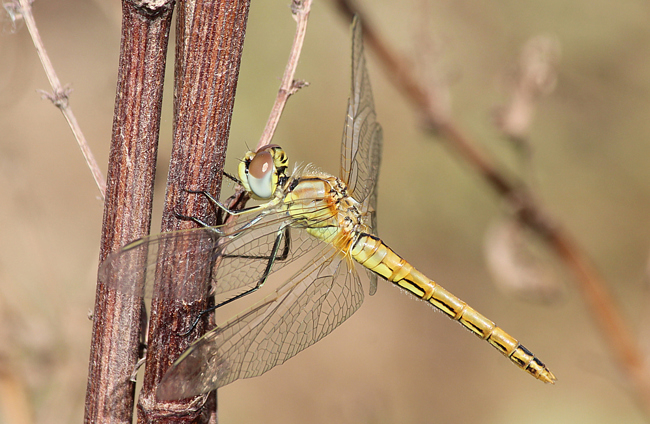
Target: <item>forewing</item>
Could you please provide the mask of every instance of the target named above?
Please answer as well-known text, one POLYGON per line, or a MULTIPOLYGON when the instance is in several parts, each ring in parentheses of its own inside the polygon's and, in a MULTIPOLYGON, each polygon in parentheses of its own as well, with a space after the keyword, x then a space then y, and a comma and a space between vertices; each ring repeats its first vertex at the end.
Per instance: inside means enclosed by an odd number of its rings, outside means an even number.
MULTIPOLYGON (((376 203, 376 187, 381 157, 382 137, 381 127, 376 121, 376 116, 371 88, 364 53, 361 25, 359 19, 355 16, 352 26, 352 85, 342 139, 341 168, 340 178, 347 184, 350 195, 362 204, 364 208, 363 212, 373 213, 376 203)), ((375 224, 373 216, 368 224, 375 224)))
MULTIPOLYGON (((157 265, 161 267, 181 263, 182 259, 188 257, 186 249, 181 249, 176 246, 191 246, 197 257, 212 256, 217 240, 224 237, 217 232, 207 228, 203 229, 181 231, 165 233, 145 237, 129 244, 117 252, 108 256, 99 269, 99 278, 100 284, 104 284, 123 294, 140 298, 151 298, 157 265)), ((191 260, 183 266, 185 272, 184 279, 188 279, 199 273, 208 273, 210 261, 196 260, 191 260)), ((184 293, 178 293, 178 298, 184 298, 184 293)))
MULTIPOLYGON (((290 217, 284 213, 267 214, 257 217, 258 221, 252 226, 230 235, 228 240, 220 248, 220 259, 216 262, 213 277, 213 293, 219 295, 233 292, 244 287, 249 288, 258 284, 270 263, 270 257, 274 257, 270 273, 273 274, 302 257, 322 243, 319 239, 298 231, 306 224, 299 219, 299 215, 295 213, 290 217), (274 243, 281 236, 276 253, 273 253, 274 243)), ((314 209, 306 208, 303 213, 313 213, 314 209)))
MULTIPOLYGON (((319 245, 321 241, 313 237, 297 237, 296 229, 300 229, 303 225, 299 215, 290 216, 283 210, 267 210, 259 214, 241 217, 235 225, 230 227, 211 227, 165 233, 142 238, 126 246, 116 253, 110 255, 100 268, 100 282, 111 286, 120 292, 138 297, 151 298, 157 267, 163 265, 180 267, 183 272, 175 273, 185 280, 179 283, 177 297, 181 299, 191 295, 181 291, 189 288, 185 281, 199 276, 205 280, 205 289, 226 299, 254 286, 259 282, 271 260, 273 247, 277 237, 282 233, 282 238, 272 262, 271 274, 283 268, 319 245)), ((308 206, 310 199, 304 199, 304 213, 313 213, 317 210, 308 206)))
POLYGON ((315 255, 316 261, 305 265, 282 285, 277 291, 243 314, 206 334, 189 348, 165 375, 158 390, 158 397, 162 399, 181 398, 207 392, 230 383, 237 379, 257 376, 284 362, 328 334, 357 310, 363 300, 363 292, 357 273, 348 267, 348 262, 331 247, 323 245, 323 250, 315 255))

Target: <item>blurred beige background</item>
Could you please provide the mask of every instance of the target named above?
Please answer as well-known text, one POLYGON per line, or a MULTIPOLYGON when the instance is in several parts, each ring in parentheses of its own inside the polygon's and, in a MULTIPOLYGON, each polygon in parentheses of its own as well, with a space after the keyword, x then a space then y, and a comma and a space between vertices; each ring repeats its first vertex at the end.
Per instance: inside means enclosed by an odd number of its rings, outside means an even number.
MULTIPOLYGON (((424 272, 514 335, 546 362, 559 379, 556 387, 546 386, 517 369, 494 350, 451 321, 384 282, 353 317, 323 341, 261 377, 234 383, 219 391, 220 422, 313 423, 622 423, 643 422, 569 275, 560 270, 557 284, 565 284, 562 300, 549 306, 523 302, 506 294, 493 283, 485 263, 485 233, 503 214, 502 204, 484 183, 436 138, 421 132, 417 115, 385 77, 371 52, 368 57, 378 116, 384 128, 385 146, 379 193, 379 227, 383 240, 424 272)), ((640 1, 610 2, 589 0, 476 2, 431 0, 426 10, 428 29, 438 48, 439 71, 450 87, 452 113, 474 139, 515 172, 519 169, 515 153, 492 123, 494 109, 508 101, 507 82, 526 40, 541 33, 553 35, 562 46, 556 91, 542 100, 530 133, 534 156, 532 173, 540 198, 582 244, 601 270, 640 343, 648 346, 647 267, 649 243, 650 155, 650 3, 640 1)), ((14 33, 5 18, 0 44, 0 371, 23 383, 36 423, 68 423, 82 420, 91 322, 86 318, 93 305, 102 204, 82 157, 60 113, 34 90, 49 88, 25 27, 14 33)), ((33 6, 41 34, 61 81, 72 86, 71 105, 105 173, 113 111, 120 26, 119 2, 37 1, 33 6)), ((313 7, 307 38, 297 76, 312 84, 291 99, 274 141, 286 148, 292 161, 312 162, 337 175, 340 138, 349 84, 349 27, 328 1, 317 1, 313 7)), ((261 1, 252 3, 230 140, 228 168, 232 172, 247 146, 256 145, 276 93, 294 32, 287 1, 261 1)), ((421 55, 413 38, 421 35, 422 2, 358 1, 390 44, 407 56, 421 55)), ((167 89, 156 199, 160 208, 171 130, 171 90, 167 89)))

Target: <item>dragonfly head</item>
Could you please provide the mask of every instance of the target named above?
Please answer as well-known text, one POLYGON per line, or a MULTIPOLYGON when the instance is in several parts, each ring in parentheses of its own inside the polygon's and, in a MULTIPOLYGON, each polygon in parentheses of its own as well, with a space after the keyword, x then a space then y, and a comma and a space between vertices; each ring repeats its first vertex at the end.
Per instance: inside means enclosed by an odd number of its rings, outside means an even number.
POLYGON ((260 200, 269 199, 273 196, 278 186, 283 184, 287 178, 286 172, 288 163, 288 158, 283 149, 277 145, 266 145, 254 152, 248 151, 239 166, 239 178, 246 191, 252 194, 253 198, 260 200))

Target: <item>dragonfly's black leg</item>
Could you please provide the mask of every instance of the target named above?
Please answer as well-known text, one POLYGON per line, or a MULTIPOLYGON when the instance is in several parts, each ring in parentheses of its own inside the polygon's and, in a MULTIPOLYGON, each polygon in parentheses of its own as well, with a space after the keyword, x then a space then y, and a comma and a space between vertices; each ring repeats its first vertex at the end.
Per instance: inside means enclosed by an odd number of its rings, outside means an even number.
POLYGON ((217 200, 207 191, 184 190, 188 193, 195 194, 200 194, 206 197, 212 205, 221 209, 230 215, 238 215, 261 209, 263 205, 259 205, 241 209, 239 210, 232 210, 227 207, 217 200))
POLYGON ((191 194, 200 194, 207 198, 210 203, 214 206, 224 208, 220 204, 209 192, 202 190, 193 190, 185 189, 184 191, 191 194))
POLYGON ((285 241, 284 245, 282 249, 281 253, 273 259, 273 254, 268 256, 258 255, 223 255, 223 257, 228 258, 252 259, 267 260, 271 261, 272 258, 273 262, 278 261, 283 261, 287 259, 289 254, 290 248, 290 227, 288 226, 283 229, 284 235, 276 239, 276 243, 281 237, 285 241))
POLYGON ((179 335, 185 336, 191 333, 196 327, 203 316, 221 307, 256 291, 263 286, 270 274, 273 265, 277 260, 282 261, 288 258, 290 247, 289 227, 285 227, 279 231, 275 240, 269 257, 263 256, 226 255, 223 257, 232 258, 242 258, 267 260, 267 264, 263 274, 254 287, 211 307, 201 311, 193 322, 188 331, 179 335), (285 243, 280 253, 280 247, 284 239, 285 243))
MULTIPOLYGON (((214 198, 209 192, 205 191, 201 191, 185 189, 184 191, 188 193, 195 194, 200 194, 206 197, 213 208, 218 221, 220 220, 219 211, 225 211, 230 214, 232 214, 232 212, 214 198)), ((197 217, 189 216, 178 213, 175 213, 176 218, 181 220, 192 221, 198 225, 204 227, 212 227, 204 221, 197 217)))
MULTIPOLYGON (((193 194, 200 194, 204 195, 208 199, 210 203, 213 208, 214 213, 217 218, 217 222, 219 219, 219 213, 220 209, 213 203, 214 199, 212 195, 211 195, 206 191, 199 191, 184 189, 183 191, 193 194)), ((197 217, 184 215, 177 212, 176 211, 175 216, 178 219, 186 221, 191 221, 202 227, 211 227, 206 222, 197 217)))
POLYGON ((233 176, 226 172, 223 172, 224 177, 225 176, 232 181, 238 184, 240 184, 240 180, 237 178, 233 176))
POLYGON ((175 213, 176 218, 181 220, 188 221, 192 221, 194 222, 198 225, 204 227, 211 227, 207 223, 196 217, 183 215, 178 213, 175 213))

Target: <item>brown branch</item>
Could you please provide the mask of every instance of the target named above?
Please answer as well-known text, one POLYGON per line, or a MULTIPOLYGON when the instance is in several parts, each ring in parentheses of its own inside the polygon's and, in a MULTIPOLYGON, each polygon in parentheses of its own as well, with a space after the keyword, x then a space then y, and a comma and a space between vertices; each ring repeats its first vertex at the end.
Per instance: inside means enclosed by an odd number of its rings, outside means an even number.
POLYGON ((296 81, 294 78, 305 37, 306 31, 312 0, 293 0, 292 5, 292 14, 297 24, 296 32, 290 54, 281 83, 277 97, 266 125, 256 149, 261 147, 270 143, 279 122, 282 113, 288 99, 292 95, 300 89, 309 84, 303 81, 296 81))
POLYGON ((490 157, 476 147, 477 143, 473 142, 450 116, 439 112, 434 97, 412 73, 410 68, 401 65, 408 62, 391 50, 381 38, 368 19, 348 0, 334 0, 341 11, 350 19, 355 14, 361 15, 364 28, 365 40, 375 53, 391 80, 420 113, 424 116, 431 127, 453 149, 516 211, 520 220, 543 237, 574 274, 586 303, 602 335, 614 358, 630 382, 636 397, 646 414, 650 415, 650 388, 649 373, 644 363, 642 354, 636 341, 607 289, 607 284, 570 235, 542 206, 523 182, 501 170, 490 157))
MULTIPOLYGON (((193 222, 176 219, 177 214, 200 218, 212 224, 213 211, 204 196, 188 193, 184 190, 197 190, 218 193, 222 174, 249 7, 249 0, 187 0, 178 2, 176 58, 175 67, 174 136, 163 218, 162 231, 166 232, 197 226, 193 222)), ((188 328, 197 315, 209 306, 206 281, 210 276, 187 273, 187 264, 210 260, 210 250, 178 240, 176 244, 161 246, 160 256, 165 258, 163 270, 157 269, 152 306, 145 377, 138 404, 138 422, 216 422, 216 393, 181 400, 161 401, 156 396, 158 384, 175 359, 206 329, 206 319, 202 321, 189 337, 178 335, 188 328), (174 255, 165 255, 166 249, 173 249, 174 255)))
MULTIPOLYGON (((160 3, 154 9, 135 5, 129 0, 123 0, 123 19, 117 88, 108 171, 108 181, 101 240, 100 263, 110 254, 128 242, 148 234, 150 227, 154 180, 167 43, 172 14, 172 2, 160 3)), ((98 281, 93 320, 93 329, 85 410, 85 422, 131 422, 135 385, 130 378, 137 360, 139 344, 141 303, 139 298, 120 293, 107 281, 98 281)))
POLYGON ((69 94, 71 90, 63 87, 58 77, 48 56, 41 38, 32 13, 31 4, 31 0, 18 0, 20 7, 20 13, 25 22, 44 69, 53 91, 52 93, 43 93, 45 98, 51 100, 54 105, 61 110, 76 139, 88 166, 99 189, 103 200, 105 197, 106 187, 106 183, 99 167, 71 108, 69 105, 69 94))

